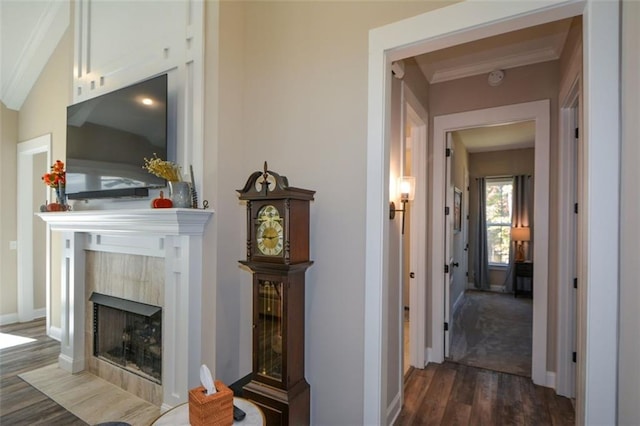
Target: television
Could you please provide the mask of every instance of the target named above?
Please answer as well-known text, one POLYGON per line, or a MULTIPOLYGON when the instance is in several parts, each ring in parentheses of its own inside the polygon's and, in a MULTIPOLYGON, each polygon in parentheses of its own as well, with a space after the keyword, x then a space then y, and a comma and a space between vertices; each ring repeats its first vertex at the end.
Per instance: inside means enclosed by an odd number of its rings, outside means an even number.
POLYGON ((156 177, 143 168, 145 158, 149 159, 156 155, 164 160, 168 159, 167 114, 167 74, 158 76, 67 107, 66 176, 66 192, 69 199, 80 199, 134 197, 147 196, 149 188, 165 187, 166 183, 164 179, 156 177))

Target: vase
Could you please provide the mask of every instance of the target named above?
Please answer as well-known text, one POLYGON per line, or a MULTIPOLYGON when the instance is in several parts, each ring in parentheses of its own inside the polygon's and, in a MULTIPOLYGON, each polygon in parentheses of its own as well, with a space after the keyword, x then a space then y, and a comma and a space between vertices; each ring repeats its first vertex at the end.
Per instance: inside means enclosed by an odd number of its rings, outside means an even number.
POLYGON ((65 206, 67 205, 66 195, 65 186, 64 184, 58 184, 58 186, 56 189, 56 195, 57 203, 62 205, 65 206))
POLYGON ((192 206, 190 187, 188 182, 182 181, 169 181, 170 197, 175 208, 191 208, 192 206))
POLYGON ((71 210, 67 204, 67 200, 66 196, 65 187, 63 184, 58 184, 58 186, 54 188, 56 195, 56 203, 50 203, 46 205, 45 210, 51 212, 62 211, 66 211, 71 210))

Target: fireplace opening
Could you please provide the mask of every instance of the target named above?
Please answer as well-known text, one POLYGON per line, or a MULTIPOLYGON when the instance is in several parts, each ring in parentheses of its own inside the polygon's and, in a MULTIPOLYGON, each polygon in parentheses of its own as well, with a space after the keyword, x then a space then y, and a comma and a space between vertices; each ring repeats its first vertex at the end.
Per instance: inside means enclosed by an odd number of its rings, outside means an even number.
POLYGON ((162 374, 162 307, 150 305, 93 292, 89 300, 93 302, 93 330, 94 336, 93 355, 151 381, 161 384, 162 374))

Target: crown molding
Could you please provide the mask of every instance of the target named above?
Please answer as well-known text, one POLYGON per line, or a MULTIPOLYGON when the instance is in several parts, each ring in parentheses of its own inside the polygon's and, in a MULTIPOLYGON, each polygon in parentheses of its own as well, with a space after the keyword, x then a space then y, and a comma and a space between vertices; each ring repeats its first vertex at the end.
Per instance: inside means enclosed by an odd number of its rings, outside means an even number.
POLYGON ((20 49, 21 53, 9 75, 2 82, 2 89, 1 94, 2 100, 8 108, 19 111, 34 85, 70 23, 70 3, 67 1, 49 0, 36 24, 30 34, 25 46, 14 46, 13 48, 20 49))
POLYGON ((453 67, 434 72, 429 81, 432 84, 488 73, 497 69, 507 69, 555 60, 560 57, 560 53, 555 48, 549 47, 539 49, 522 53, 518 53, 488 60, 475 62, 467 66, 453 67))

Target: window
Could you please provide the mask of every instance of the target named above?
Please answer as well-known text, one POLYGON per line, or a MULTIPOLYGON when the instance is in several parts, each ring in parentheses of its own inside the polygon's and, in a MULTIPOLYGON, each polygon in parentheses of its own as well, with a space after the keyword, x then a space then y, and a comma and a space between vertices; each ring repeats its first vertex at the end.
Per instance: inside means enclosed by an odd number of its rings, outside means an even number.
POLYGON ((492 178, 486 180, 485 207, 487 233, 488 259, 490 265, 506 265, 509 263, 510 237, 512 210, 512 204, 513 182, 511 178, 492 178))

